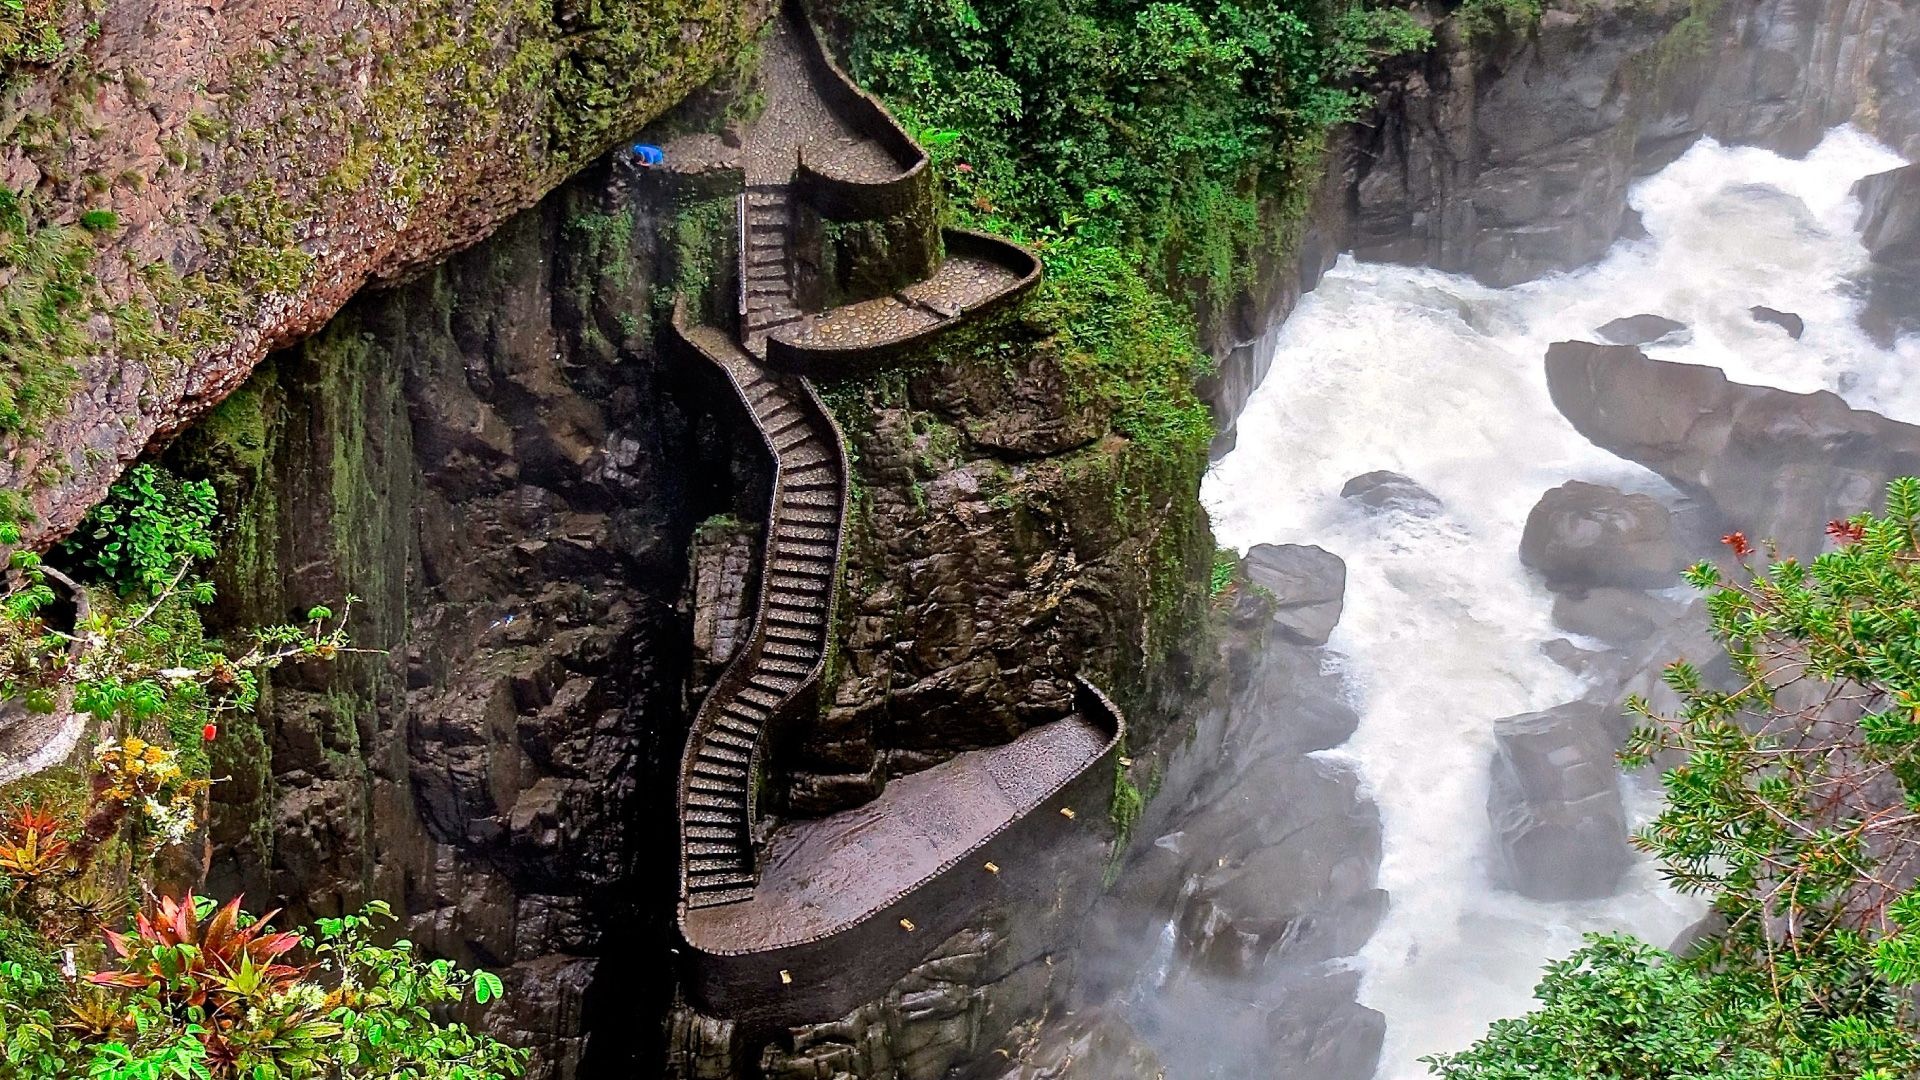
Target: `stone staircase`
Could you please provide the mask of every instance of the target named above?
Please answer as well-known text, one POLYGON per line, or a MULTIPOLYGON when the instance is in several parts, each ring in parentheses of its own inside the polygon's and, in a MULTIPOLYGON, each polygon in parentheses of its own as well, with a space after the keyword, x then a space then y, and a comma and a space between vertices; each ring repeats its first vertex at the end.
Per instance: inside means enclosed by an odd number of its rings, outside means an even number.
POLYGON ((762 559, 762 574, 753 633, 704 701, 696 717, 682 767, 683 884, 690 909, 750 899, 757 878, 754 846, 755 788, 770 728, 791 710, 811 707, 824 663, 836 589, 846 472, 838 433, 804 380, 767 371, 718 327, 680 327, 684 337, 721 368, 737 390, 776 459, 774 491, 762 559))
POLYGON ((766 336, 773 328, 799 319, 802 315, 794 301, 790 236, 793 225, 793 199, 790 187, 784 184, 750 184, 742 195, 740 255, 741 274, 740 297, 741 336, 748 350, 756 357, 764 357, 766 336))

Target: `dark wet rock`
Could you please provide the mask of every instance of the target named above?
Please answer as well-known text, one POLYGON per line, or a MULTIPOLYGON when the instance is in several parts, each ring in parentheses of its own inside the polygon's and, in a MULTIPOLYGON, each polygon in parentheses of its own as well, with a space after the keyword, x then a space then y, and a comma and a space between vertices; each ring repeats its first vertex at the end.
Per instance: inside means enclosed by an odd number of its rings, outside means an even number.
MULTIPOLYGON (((1080 955, 1084 993, 1122 995, 1135 1003, 1128 1014, 1168 1062, 1208 1061, 1224 1076, 1370 1076, 1378 1046, 1346 1036, 1368 1030, 1352 984, 1338 964, 1362 945, 1385 910, 1386 896, 1375 886, 1380 852, 1379 820, 1350 767, 1311 755, 1352 728, 1346 688, 1325 650, 1275 642, 1245 651, 1230 704, 1197 713, 1192 737, 1164 764, 1136 761, 1136 769, 1158 769, 1166 790, 1184 794, 1150 802, 1111 894, 1098 911, 1080 955), (1314 1066, 1350 1054, 1339 1072, 1315 1073, 1314 1066)), ((1247 593, 1237 634, 1270 626, 1261 597, 1247 593)))
POLYGON ((1316 981, 1303 983, 1267 1015, 1267 1025, 1274 1038, 1274 1054, 1268 1067, 1259 1074, 1281 1080, 1313 1080, 1369 1077, 1375 1073, 1384 1040, 1385 1019, 1382 1014, 1355 1001, 1360 975, 1357 971, 1344 971, 1316 981))
POLYGON ((1520 547, 1521 562, 1543 573, 1552 588, 1607 586, 1665 587, 1677 584, 1677 573, 1690 562, 1677 541, 1672 513, 1654 497, 1573 480, 1548 491, 1529 513, 1520 547))
POLYGON ((1630 206, 1622 216, 1621 223, 1615 240, 1631 242, 1648 238, 1650 234, 1645 226, 1643 214, 1630 206))
POLYGON ((1595 332, 1607 341, 1619 345, 1641 345, 1651 343, 1687 329, 1686 324, 1657 315, 1644 313, 1615 319, 1597 328, 1595 332))
POLYGON ((1920 165, 1911 165, 1862 179, 1852 189, 1864 208, 1859 223, 1872 260, 1861 281, 1867 300, 1859 318, 1862 326, 1882 347, 1890 347, 1898 336, 1920 331, 1920 165))
POLYGON ((1678 609, 1676 603, 1640 590, 1614 587, 1599 587, 1576 593, 1555 595, 1551 616, 1555 624, 1568 632, 1598 639, 1613 645, 1636 646, 1645 641, 1657 630, 1671 621, 1678 609))
POLYGON ((1830 391, 1802 394, 1730 382, 1719 369, 1651 360, 1633 348, 1564 342, 1551 345, 1546 361, 1549 390, 1557 407, 1583 435, 1607 450, 1653 469, 1693 499, 1724 529, 1742 531, 1755 542, 1774 537, 1788 554, 1809 558, 1827 547, 1823 523, 1880 505, 1887 480, 1920 471, 1920 428, 1854 408, 1830 391))
POLYGON ((1761 305, 1750 307, 1750 313, 1756 321, 1777 326, 1785 330, 1792 339, 1799 340, 1804 333, 1805 325, 1803 318, 1796 314, 1761 305))
POLYGON ((1346 573, 1343 559, 1317 546, 1260 544, 1250 549, 1245 561, 1249 578, 1272 593, 1275 599, 1273 617, 1277 630, 1288 640, 1300 644, 1323 645, 1337 625, 1342 611, 1346 573))
POLYGON ((1914 164, 1863 178, 1854 185, 1852 192, 1861 201, 1862 211, 1858 224, 1862 232, 1862 241, 1874 260, 1880 262, 1920 260, 1920 164, 1914 164))
POLYGON ((1419 517, 1431 517, 1444 509, 1441 500, 1417 482, 1401 473, 1385 470, 1378 470, 1350 478, 1343 486, 1340 495, 1372 510, 1398 511, 1419 517))
POLYGON ((1079 1010, 1058 1022, 1036 1023, 1037 1037, 1019 1042, 1015 1062, 998 1075, 997 1080, 1163 1080, 1169 1073, 1156 1052, 1116 1009, 1105 1007, 1079 1010))
POLYGON ((1578 675, 1603 675, 1617 666, 1620 657, 1616 650, 1582 648, 1566 638, 1556 638, 1541 645, 1541 652, 1555 663, 1578 675))
POLYGON ((1523 714, 1496 720, 1491 786, 1487 806, 1500 862, 1500 884, 1538 900, 1589 899, 1611 895, 1631 861, 1626 818, 1619 791, 1612 744, 1600 706, 1579 701, 1537 713, 1523 714))
POLYGON ((1699 945, 1707 939, 1725 931, 1728 925, 1725 917, 1716 912, 1710 911, 1681 930, 1667 947, 1669 952, 1683 957, 1692 955, 1699 945))

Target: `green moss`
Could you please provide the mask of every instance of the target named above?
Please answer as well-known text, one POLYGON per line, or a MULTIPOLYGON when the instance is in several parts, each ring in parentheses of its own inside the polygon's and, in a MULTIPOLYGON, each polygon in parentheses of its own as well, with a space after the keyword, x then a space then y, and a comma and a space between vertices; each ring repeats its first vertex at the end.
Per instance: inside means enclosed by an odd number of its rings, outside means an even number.
POLYGON ((8 268, 7 280, 0 287, 0 436, 30 434, 64 408, 77 383, 76 367, 94 347, 85 323, 102 305, 91 268, 95 257, 89 233, 76 229, 33 225, 24 197, 0 186, 0 265, 8 268))
POLYGON ((697 307, 699 320, 719 323, 733 304, 733 298, 720 293, 735 258, 736 204, 731 196, 692 198, 679 202, 666 226, 669 231, 667 250, 670 264, 666 276, 669 293, 685 294, 697 307))

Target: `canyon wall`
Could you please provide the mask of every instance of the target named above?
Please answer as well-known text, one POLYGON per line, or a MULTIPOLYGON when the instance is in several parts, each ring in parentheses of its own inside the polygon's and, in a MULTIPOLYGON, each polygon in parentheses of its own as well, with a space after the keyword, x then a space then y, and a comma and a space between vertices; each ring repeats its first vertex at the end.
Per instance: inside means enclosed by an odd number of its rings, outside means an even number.
POLYGON ((1234 419, 1265 373, 1258 344, 1341 250, 1367 260, 1427 265, 1504 287, 1589 263, 1638 226, 1626 199, 1632 181, 1666 165, 1702 136, 1802 155, 1834 124, 1853 122, 1909 157, 1920 157, 1920 7, 1899 0, 1552 0, 1535 26, 1469 31, 1457 18, 1439 21, 1432 52, 1395 61, 1365 89, 1372 100, 1359 119, 1335 135, 1324 183, 1296 249, 1272 260, 1265 292, 1243 305, 1208 391, 1221 432, 1215 456, 1230 448, 1234 419))
POLYGON ((18 224, 1 226, 14 266, 0 281, 6 307, 39 316, 7 325, 0 482, 25 498, 29 542, 42 541, 70 526, 131 460, 238 388, 260 357, 317 329, 367 282, 397 280, 481 238, 732 62, 765 14, 765 5, 724 0, 656 0, 642 5, 536 0, 285 3, 192 5, 175 0, 111 0, 95 5, 53 1, 10 16, 37 44, 0 51, 0 183, 19 212, 18 224))
POLYGON ((273 355, 247 384, 167 451, 180 473, 213 477, 224 497, 219 615, 236 627, 276 621, 355 594, 350 630, 361 655, 274 676, 256 728, 234 723, 216 745, 211 892, 239 893, 300 920, 387 898, 404 917, 404 933, 435 952, 500 971, 509 985, 507 1012, 487 1019, 538 1054, 535 1076, 612 1075, 659 1054, 657 1021, 633 1029, 634 1014, 665 1014, 671 980, 628 977, 639 957, 657 966, 667 954, 673 901, 671 772, 681 749, 690 616, 683 596, 690 539, 698 519, 740 511, 765 484, 764 464, 741 452, 740 418, 705 404, 722 398, 694 372, 667 368, 656 356, 649 320, 655 286, 674 271, 675 250, 659 243, 662 207, 628 195, 596 166, 475 248, 399 288, 362 296, 306 343, 273 355))

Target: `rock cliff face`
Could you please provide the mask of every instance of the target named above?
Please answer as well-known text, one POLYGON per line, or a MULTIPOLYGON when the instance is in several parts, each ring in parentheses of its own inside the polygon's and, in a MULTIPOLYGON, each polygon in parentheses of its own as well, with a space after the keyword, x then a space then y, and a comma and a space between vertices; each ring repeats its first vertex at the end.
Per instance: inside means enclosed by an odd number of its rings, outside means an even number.
POLYGON ((1920 428, 1853 408, 1831 391, 1802 394, 1731 382, 1719 369, 1651 360, 1632 348, 1563 341, 1551 346, 1546 361, 1548 384, 1555 404, 1584 436, 1607 450, 1651 468, 1701 504, 1713 517, 1707 533, 1738 529, 1751 537, 1777 539, 1784 554, 1809 560, 1825 548, 1824 523, 1880 504, 1887 481, 1920 471, 1920 428))
POLYGON ((5 487, 29 494, 32 536, 45 537, 70 525, 135 455, 226 397, 265 353, 314 331, 368 281, 392 281, 475 241, 682 97, 732 59, 764 14, 764 5, 733 0, 682 0, 606 5, 560 0, 501 0, 192 5, 173 0, 35 4, 31 25, 61 43, 48 63, 6 62, 7 107, 0 111, 0 187, 18 194, 20 223, 0 228, 21 251, 38 251, 0 282, 8 306, 50 303, 54 318, 9 335, 5 388, 37 387, 21 421, 0 425, 5 487))
MULTIPOLYGON (((1205 387, 1221 432, 1215 455, 1231 447, 1234 421, 1272 357, 1260 344, 1341 250, 1365 259, 1429 265, 1503 286, 1587 264, 1636 226, 1625 200, 1632 180, 1666 165, 1702 136, 1800 154, 1834 124, 1853 121, 1910 157, 1920 156, 1920 9, 1899 0, 1564 0, 1549 3, 1537 27, 1469 34, 1453 20, 1439 23, 1437 48, 1383 72, 1364 117, 1337 137, 1328 157, 1328 174, 1296 249, 1262 272, 1263 288, 1241 300, 1215 344, 1221 367, 1205 387)), ((1911 288, 1912 275, 1889 273, 1884 292, 1911 288)))
POLYGON ((1452 22, 1443 27, 1440 48, 1381 90, 1372 122, 1359 126, 1351 151, 1353 217, 1349 245, 1361 258, 1422 263, 1504 286, 1592 261, 1619 236, 1626 217, 1626 189, 1634 178, 1663 166, 1702 136, 1800 155, 1836 124, 1853 120, 1908 154, 1920 152, 1920 12, 1896 0, 1720 0, 1714 3, 1549 4, 1536 30, 1471 38, 1452 22))
POLYGON ((217 576, 225 613, 241 624, 270 621, 353 592, 355 644, 382 652, 275 678, 258 730, 231 729, 221 741, 212 829, 216 853, 210 885, 307 918, 386 897, 406 917, 406 934, 437 952, 499 969, 511 986, 508 1034, 538 1051, 536 1076, 612 1075, 658 1056, 652 1020, 634 1029, 633 1016, 663 1016, 671 981, 623 978, 614 992, 601 971, 665 957, 673 902, 671 766, 678 760, 692 628, 683 594, 694 522, 747 505, 766 481, 725 414, 710 416, 705 401, 727 399, 656 358, 646 318, 672 256, 659 246, 658 205, 626 199, 597 167, 472 250, 404 287, 360 298, 310 341, 272 357, 249 384, 168 451, 181 471, 217 477, 236 525, 217 576))

